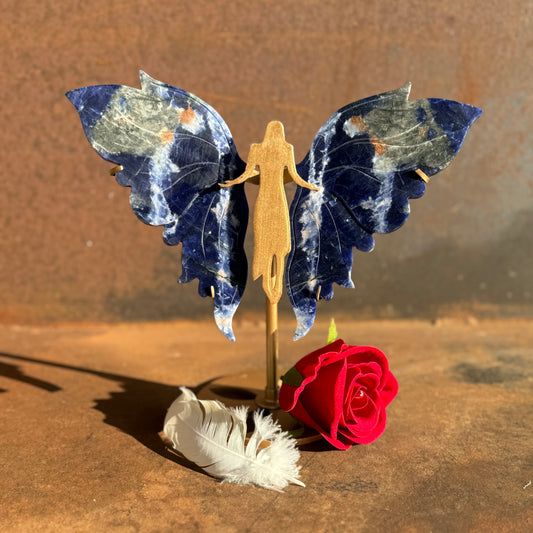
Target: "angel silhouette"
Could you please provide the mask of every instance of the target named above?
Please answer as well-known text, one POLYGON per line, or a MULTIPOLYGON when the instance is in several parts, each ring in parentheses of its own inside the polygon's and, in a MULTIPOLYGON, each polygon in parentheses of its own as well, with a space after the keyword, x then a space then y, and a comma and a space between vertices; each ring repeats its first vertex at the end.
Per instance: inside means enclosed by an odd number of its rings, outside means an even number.
POLYGON ((214 109, 192 94, 156 80, 141 72, 141 90, 119 85, 88 86, 66 93, 79 113, 88 140, 102 157, 120 166, 116 178, 120 185, 131 187, 130 203, 135 214, 147 224, 164 226, 163 238, 170 246, 182 242, 182 283, 198 278, 200 296, 213 296, 215 321, 223 333, 233 341, 232 319, 243 294, 247 276, 247 263, 243 245, 249 214, 243 183, 249 179, 259 179, 259 194, 254 214, 254 247, 253 278, 263 277, 263 287, 271 303, 279 301, 283 280, 298 322, 295 339, 305 336, 314 323, 317 299, 332 299, 334 283, 351 288, 352 247, 366 252, 374 248, 373 233, 388 233, 400 227, 409 215, 409 199, 422 197, 428 177, 445 168, 456 155, 471 124, 482 113, 477 107, 442 99, 408 100, 410 85, 352 103, 335 112, 319 130, 305 159, 296 166, 292 146, 285 141, 282 123, 270 122, 262 143, 252 145, 247 164, 239 157, 227 125, 214 109), (289 211, 282 183, 292 179, 298 186, 289 211))
POLYGON ((277 121, 272 121, 267 126, 264 141, 260 144, 252 144, 245 172, 240 177, 220 185, 226 187, 244 182, 259 175, 259 192, 254 211, 254 241, 253 280, 263 276, 263 289, 272 304, 277 303, 281 297, 285 258, 291 248, 291 240, 288 207, 284 189, 286 175, 300 186, 312 190, 318 190, 318 188, 308 183, 298 175, 295 164, 293 146, 285 141, 283 125, 277 121))

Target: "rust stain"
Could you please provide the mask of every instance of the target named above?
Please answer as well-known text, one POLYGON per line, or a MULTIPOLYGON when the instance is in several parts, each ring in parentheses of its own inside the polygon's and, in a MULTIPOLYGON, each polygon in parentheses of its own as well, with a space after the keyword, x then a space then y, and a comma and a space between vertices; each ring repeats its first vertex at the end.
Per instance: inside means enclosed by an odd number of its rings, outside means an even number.
POLYGON ((373 145, 377 154, 381 155, 387 151, 387 148, 385 144, 378 140, 374 138, 371 138, 370 141, 373 145))
POLYGON ((350 120, 352 124, 353 124, 361 131, 365 131, 367 127, 363 120, 361 115, 357 115, 359 116, 352 116, 350 120))
POLYGON ((159 134, 159 138, 164 146, 171 143, 173 139, 174 135, 174 132, 168 129, 164 128, 159 134))
POLYGON ((185 124, 190 124, 195 118, 196 120, 196 115, 194 111, 189 104, 187 109, 181 112, 180 121, 185 124))

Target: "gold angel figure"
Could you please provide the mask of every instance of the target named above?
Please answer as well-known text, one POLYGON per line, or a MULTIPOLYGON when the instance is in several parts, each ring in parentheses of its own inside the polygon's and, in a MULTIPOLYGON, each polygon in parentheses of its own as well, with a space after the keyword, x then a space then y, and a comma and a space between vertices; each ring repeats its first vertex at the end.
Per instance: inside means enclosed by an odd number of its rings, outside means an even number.
POLYGON ((287 201, 284 189, 284 183, 293 180, 300 186, 313 190, 319 190, 298 175, 295 163, 293 146, 285 140, 283 124, 278 121, 272 121, 267 126, 263 142, 251 144, 246 169, 242 175, 221 185, 225 187, 242 183, 249 179, 259 176, 259 192, 254 211, 253 222, 254 231, 253 280, 263 276, 262 286, 271 304, 276 304, 281 299, 285 258, 291 248, 290 221, 287 201))

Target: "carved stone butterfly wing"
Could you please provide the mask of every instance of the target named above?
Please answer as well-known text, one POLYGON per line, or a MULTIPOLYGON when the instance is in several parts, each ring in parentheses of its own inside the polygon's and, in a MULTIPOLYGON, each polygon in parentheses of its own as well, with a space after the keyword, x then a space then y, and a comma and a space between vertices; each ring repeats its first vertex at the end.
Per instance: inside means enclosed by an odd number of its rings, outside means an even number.
POLYGON ((292 245, 286 268, 286 288, 298 322, 295 339, 304 336, 314 323, 317 298, 328 300, 333 297, 333 283, 351 288, 352 246, 366 252, 374 247, 373 233, 388 233, 400 227, 409 215, 409 199, 421 197, 425 190, 424 175, 430 176, 445 168, 457 153, 470 126, 481 113, 478 108, 457 102, 439 99, 408 100, 410 84, 399 89, 371 97, 348 105, 333 114, 318 132, 306 157, 297 167, 300 177, 321 188, 318 192, 298 187, 290 209, 292 245))
POLYGON ((219 114, 210 106, 192 94, 157 81, 141 71, 141 90, 119 85, 109 85, 86 87, 69 92, 67 96, 77 108, 88 140, 102 157, 123 167, 116 177, 121 185, 131 187, 130 202, 133 211, 144 223, 164 227, 163 238, 170 246, 182 242, 182 273, 179 282, 187 282, 198 278, 200 296, 214 296, 214 312, 217 325, 226 336, 233 341, 232 319, 244 290, 247 274, 247 263, 243 246, 248 217, 248 208, 242 184, 223 190, 218 184, 238 176, 246 167, 238 155, 229 130, 219 114))
MULTIPOLYGON (((218 113, 194 95, 157 81, 141 72, 141 90, 115 85, 85 87, 66 94, 78 110, 87 137, 100 156, 122 166, 116 178, 120 184, 131 187, 130 202, 135 213, 145 223, 164 226, 163 236, 167 244, 183 243, 181 283, 199 278, 200 296, 214 295, 215 319, 222 332, 234 341, 231 321, 245 289, 247 266, 243 245, 248 216, 248 208, 242 184, 221 189, 220 184, 234 180, 244 172, 245 164, 238 155, 229 130, 218 113)), ((373 232, 386 233, 401 227, 409 213, 408 199, 420 197, 425 191, 424 179, 446 167, 458 151, 469 127, 481 112, 478 108, 447 100, 431 99, 408 101, 410 85, 353 103, 337 111, 320 129, 307 156, 297 167, 298 175, 319 188, 317 192, 299 186, 291 206, 291 247, 285 274, 286 288, 298 322, 295 338, 303 336, 314 323, 317 298, 332 299, 334 283, 351 288, 352 247, 367 251, 373 248, 373 232)))

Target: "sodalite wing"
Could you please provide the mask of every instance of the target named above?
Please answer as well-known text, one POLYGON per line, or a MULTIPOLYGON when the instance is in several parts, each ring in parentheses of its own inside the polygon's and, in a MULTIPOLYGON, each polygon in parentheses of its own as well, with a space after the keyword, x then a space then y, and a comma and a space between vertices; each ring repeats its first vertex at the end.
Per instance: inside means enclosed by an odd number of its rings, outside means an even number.
POLYGON ((468 129, 481 112, 478 108, 456 102, 438 99, 408 100, 410 84, 400 89, 353 103, 339 110, 320 129, 307 156, 297 167, 299 175, 313 184, 321 187, 320 191, 298 188, 291 206, 291 226, 292 248, 287 261, 286 285, 298 322, 295 339, 305 335, 314 322, 317 296, 320 286, 320 298, 328 300, 333 297, 333 283, 351 288, 352 246, 366 252, 374 247, 373 232, 388 233, 400 227, 409 215, 408 199, 423 196, 426 183, 414 172, 419 169, 429 176, 445 168, 457 153, 468 129))
POLYGON ((116 176, 121 185, 131 187, 130 202, 135 214, 147 224, 164 226, 163 236, 166 243, 172 245, 183 242, 181 283, 199 278, 199 295, 210 296, 214 287, 214 310, 216 322, 223 333, 233 341, 232 318, 240 301, 246 282, 247 264, 243 246, 248 217, 248 210, 243 185, 221 188, 218 183, 237 177, 246 167, 238 155, 228 128, 215 110, 194 95, 155 80, 141 72, 141 90, 117 85, 85 87, 66 94, 77 108, 88 140, 102 157, 124 167, 116 176))

